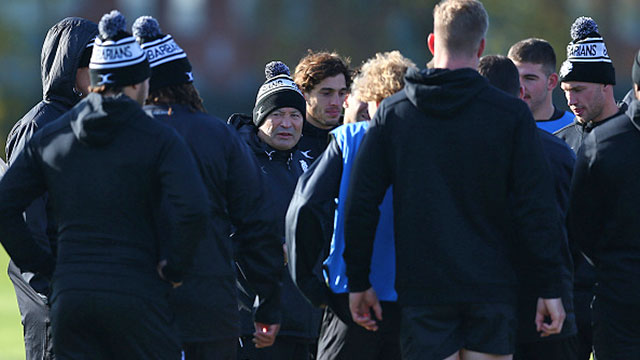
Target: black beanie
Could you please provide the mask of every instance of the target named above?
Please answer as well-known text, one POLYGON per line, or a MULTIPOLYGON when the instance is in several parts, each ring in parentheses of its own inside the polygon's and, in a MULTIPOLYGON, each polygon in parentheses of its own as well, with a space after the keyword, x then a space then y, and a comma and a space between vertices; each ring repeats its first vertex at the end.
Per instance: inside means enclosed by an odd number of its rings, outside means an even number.
POLYGON ((306 117, 306 102, 304 96, 291 77, 289 69, 285 64, 279 61, 272 61, 265 66, 265 73, 266 81, 259 89, 253 111, 253 121, 257 128, 260 126, 269 113, 277 109, 285 107, 290 107, 298 109, 304 118, 306 117))
POLYGON ((149 64, 144 53, 131 34, 125 31, 126 21, 123 15, 117 9, 103 16, 98 26, 99 34, 94 43, 94 47, 89 65, 91 81, 92 86, 122 87, 141 83, 150 76, 149 64))
POLYGON ((142 16, 135 21, 132 27, 133 34, 145 52, 151 68, 150 93, 165 86, 193 83, 192 68, 185 52, 178 45, 173 39, 171 35, 166 35, 162 33, 159 25, 156 19, 150 16, 142 16))
POLYGON ((588 17, 579 17, 574 22, 571 28, 571 36, 573 40, 567 47, 567 59, 562 65, 559 74, 561 82, 575 81, 615 85, 615 71, 602 36, 598 32, 598 27, 594 20, 588 17))
POLYGON ((640 85, 640 52, 639 50, 634 59, 634 60, 632 68, 632 77, 633 83, 638 85, 639 87, 640 85))

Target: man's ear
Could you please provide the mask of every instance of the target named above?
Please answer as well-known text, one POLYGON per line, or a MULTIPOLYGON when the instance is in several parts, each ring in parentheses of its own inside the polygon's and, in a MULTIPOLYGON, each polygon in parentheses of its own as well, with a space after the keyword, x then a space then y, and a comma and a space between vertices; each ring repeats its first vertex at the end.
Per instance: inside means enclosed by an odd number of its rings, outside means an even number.
POLYGON ((548 91, 552 91, 558 84, 559 78, 558 79, 558 74, 554 72, 548 77, 547 84, 547 89, 548 91))
POLYGON ((640 86, 638 84, 634 84, 633 86, 636 99, 640 100, 640 86))
POLYGON ((435 55, 435 50, 434 46, 435 42, 434 34, 432 33, 431 32, 428 36, 427 41, 428 48, 432 55, 435 55))
POLYGON ((524 94, 525 90, 523 85, 520 85, 519 92, 519 99, 523 99, 524 98, 524 94))
POLYGON ((479 59, 482 55, 484 52, 486 44, 484 37, 482 40, 481 38, 480 44, 477 55, 479 59))

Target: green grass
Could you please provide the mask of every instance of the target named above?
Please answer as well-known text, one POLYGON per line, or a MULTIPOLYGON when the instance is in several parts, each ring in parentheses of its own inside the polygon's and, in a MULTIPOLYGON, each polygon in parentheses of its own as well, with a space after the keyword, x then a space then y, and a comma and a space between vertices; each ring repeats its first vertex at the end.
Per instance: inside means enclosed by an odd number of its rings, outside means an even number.
POLYGON ((13 286, 7 274, 7 269, 9 258, 4 249, 0 246, 0 360, 18 360, 25 359, 24 345, 22 335, 22 327, 20 321, 20 316, 13 286))

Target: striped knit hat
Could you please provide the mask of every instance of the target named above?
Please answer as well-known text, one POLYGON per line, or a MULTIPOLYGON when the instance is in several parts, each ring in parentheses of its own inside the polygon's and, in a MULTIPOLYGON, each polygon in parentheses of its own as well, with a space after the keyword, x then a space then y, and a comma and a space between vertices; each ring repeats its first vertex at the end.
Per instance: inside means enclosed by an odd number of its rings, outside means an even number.
POLYGON ((125 31, 126 21, 123 15, 116 9, 103 16, 98 26, 99 34, 95 41, 89 65, 91 81, 92 86, 122 87, 140 83, 150 76, 149 64, 144 53, 131 34, 125 31))
POLYGON ((132 31, 138 42, 146 54, 148 60, 151 68, 150 93, 165 86, 193 83, 192 67, 185 52, 174 40, 170 34, 163 34, 156 19, 150 16, 142 16, 135 21, 132 27, 132 31))
POLYGON ((576 19, 571 28, 571 34, 572 40, 567 47, 567 59, 562 65, 559 73, 561 82, 575 81, 615 85, 615 71, 602 36, 598 32, 598 26, 592 18, 586 17, 580 17, 576 19))

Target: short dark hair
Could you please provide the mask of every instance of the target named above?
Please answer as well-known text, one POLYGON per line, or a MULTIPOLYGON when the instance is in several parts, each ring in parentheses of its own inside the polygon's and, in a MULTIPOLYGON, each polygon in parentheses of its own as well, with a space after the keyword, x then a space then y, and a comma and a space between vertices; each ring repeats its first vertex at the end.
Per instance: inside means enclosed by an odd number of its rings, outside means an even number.
POLYGON ((551 75, 552 73, 556 72, 556 56, 553 48, 550 43, 545 40, 537 38, 529 38, 518 42, 510 48, 507 56, 514 62, 525 63, 542 64, 547 76, 551 75))
POLYGON ((146 105, 166 105, 179 104, 187 106, 192 112, 199 111, 206 112, 201 98, 198 91, 192 83, 188 83, 186 84, 179 84, 166 86, 150 92, 145 102, 146 105))
POLYGON ((492 85, 516 97, 519 97, 520 91, 519 71, 513 62, 507 57, 500 55, 489 55, 481 58, 479 62, 478 70, 481 75, 487 78, 492 85))
POLYGON ((314 52, 309 49, 306 56, 302 58, 296 67, 294 75, 294 81, 302 91, 307 92, 311 91, 315 86, 327 78, 343 74, 345 78, 346 87, 349 89, 352 81, 352 71, 349 67, 350 59, 342 57, 336 53, 322 52, 314 52))

